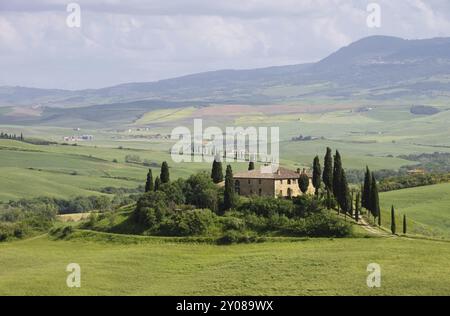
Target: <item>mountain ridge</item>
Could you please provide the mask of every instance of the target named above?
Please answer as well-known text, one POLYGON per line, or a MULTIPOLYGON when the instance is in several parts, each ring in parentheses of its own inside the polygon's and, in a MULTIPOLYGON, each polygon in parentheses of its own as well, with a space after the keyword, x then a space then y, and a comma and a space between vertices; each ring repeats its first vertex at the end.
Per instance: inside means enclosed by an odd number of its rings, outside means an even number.
POLYGON ((390 36, 371 36, 359 40, 339 49, 325 58, 315 63, 278 66, 262 68, 238 70, 228 69, 205 72, 151 82, 126 83, 98 89, 70 90, 1 86, 0 91, 0 106, 11 106, 76 107, 104 104, 113 104, 152 100, 163 100, 173 102, 191 102, 269 104, 319 97, 344 99, 361 98, 369 99, 398 98, 415 95, 450 95, 450 89, 440 83, 450 77, 450 38, 441 37, 430 39, 409 40, 390 36))

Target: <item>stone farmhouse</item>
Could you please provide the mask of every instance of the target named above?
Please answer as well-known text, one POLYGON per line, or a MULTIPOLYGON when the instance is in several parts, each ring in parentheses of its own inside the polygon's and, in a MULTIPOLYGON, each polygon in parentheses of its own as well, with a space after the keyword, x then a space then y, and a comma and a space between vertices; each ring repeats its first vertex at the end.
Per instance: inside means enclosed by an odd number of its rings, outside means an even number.
POLYGON ((262 167, 263 168, 234 174, 235 193, 244 196, 259 196, 282 197, 286 198, 291 197, 295 197, 303 194, 300 189, 298 184, 298 180, 302 172, 306 173, 309 176, 310 182, 307 194, 314 194, 314 188, 312 184, 312 175, 304 169, 301 171, 298 169, 294 171, 281 167, 276 168, 275 170, 262 167))

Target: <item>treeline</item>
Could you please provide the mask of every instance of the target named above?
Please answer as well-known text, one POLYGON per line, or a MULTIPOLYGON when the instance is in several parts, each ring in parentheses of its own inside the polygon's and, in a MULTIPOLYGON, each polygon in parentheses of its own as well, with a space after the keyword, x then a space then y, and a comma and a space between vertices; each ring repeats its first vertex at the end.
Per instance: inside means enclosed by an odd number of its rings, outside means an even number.
POLYGON ((9 139, 13 140, 24 141, 24 138, 22 133, 19 135, 13 134, 9 134, 4 132, 0 132, 0 139, 9 139))
POLYGON ((38 232, 45 232, 52 227, 57 215, 71 213, 82 213, 92 211, 104 212, 126 205, 137 202, 138 196, 115 195, 113 198, 102 196, 77 197, 68 200, 44 197, 40 197, 31 199, 23 199, 0 204, 0 241, 7 240, 13 238, 22 238, 38 232))
POLYGON ((57 214, 57 209, 52 205, 40 201, 36 201, 25 208, 20 206, 16 203, 0 204, 0 241, 5 241, 14 238, 21 238, 35 234, 48 231, 52 226, 57 214))
POLYGON ((36 145, 47 145, 58 144, 55 142, 50 141, 34 138, 25 138, 22 133, 19 135, 11 133, 1 132, 0 133, 0 139, 6 139, 20 141, 31 144, 36 145))
POLYGON ((433 185, 437 184, 450 182, 450 173, 445 174, 425 174, 407 175, 403 176, 386 178, 381 180, 379 184, 379 188, 380 192, 384 192, 403 189, 422 186, 433 185))
POLYGON ((11 201, 6 204, 7 207, 28 210, 34 210, 38 207, 44 206, 55 210, 57 214, 82 213, 92 211, 94 210, 102 212, 133 203, 137 200, 137 195, 136 197, 118 194, 111 198, 105 195, 93 196, 79 196, 72 199, 60 199, 48 197, 41 197, 30 199, 23 199, 16 201, 11 201))
POLYGON ((446 173, 450 172, 450 153, 435 152, 430 154, 425 153, 416 155, 415 154, 407 155, 402 155, 398 157, 400 158, 416 162, 419 163, 411 167, 405 167, 406 170, 419 168, 431 173, 446 173))

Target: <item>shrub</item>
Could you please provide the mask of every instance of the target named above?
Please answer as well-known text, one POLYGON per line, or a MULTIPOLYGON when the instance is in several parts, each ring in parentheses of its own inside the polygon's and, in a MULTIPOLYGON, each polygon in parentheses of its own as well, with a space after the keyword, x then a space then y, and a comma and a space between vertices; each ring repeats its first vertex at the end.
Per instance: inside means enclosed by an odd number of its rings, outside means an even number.
POLYGON ((166 234, 178 236, 197 236, 201 235, 206 234, 216 221, 218 217, 213 212, 207 209, 197 209, 195 210, 191 210, 179 212, 176 213, 172 216, 161 223, 161 234, 166 235, 166 234))
POLYGON ((183 181, 175 181, 177 182, 172 182, 161 184, 159 190, 165 193, 168 201, 176 205, 180 205, 185 203, 185 197, 183 193, 183 189, 184 183, 183 181))
POLYGON ((198 208, 207 208, 217 213, 218 207, 218 189, 208 174, 203 172, 197 174, 191 175, 186 181, 184 188, 184 192, 186 199, 186 203, 194 205, 198 208))
POLYGON ((325 211, 317 213, 305 218, 298 219, 291 223, 291 225, 285 228, 284 232, 292 235, 301 237, 305 236, 312 237, 345 237, 350 236, 352 232, 352 228, 349 223, 345 222, 329 213, 325 211))
POLYGON ((295 216, 300 217, 306 217, 316 213, 321 212, 321 211, 323 207, 322 202, 318 200, 314 197, 305 195, 303 195, 293 199, 294 207, 294 212, 295 216))
POLYGON ((260 239, 254 234, 252 234, 247 232, 243 232, 234 230, 227 230, 222 236, 217 239, 217 243, 220 244, 224 245, 236 243, 249 243, 256 242, 260 239))
POLYGON ((228 216, 220 218, 220 222, 222 225, 224 231, 231 230, 241 231, 245 230, 246 225, 245 224, 245 220, 235 217, 228 216))
POLYGON ((161 222, 168 208, 168 200, 167 196, 163 191, 159 191, 145 193, 138 201, 136 208, 133 215, 134 221, 138 224, 150 227, 148 228, 154 227, 155 222, 161 222), (149 212, 154 213, 155 218, 154 220, 152 216, 149 212), (151 208, 154 211, 150 211, 151 208))
POLYGON ((291 218, 294 214, 294 207, 292 201, 289 200, 279 199, 268 197, 253 197, 239 205, 237 209, 241 212, 247 214, 251 213, 268 218, 276 214, 280 215, 284 215, 291 218))

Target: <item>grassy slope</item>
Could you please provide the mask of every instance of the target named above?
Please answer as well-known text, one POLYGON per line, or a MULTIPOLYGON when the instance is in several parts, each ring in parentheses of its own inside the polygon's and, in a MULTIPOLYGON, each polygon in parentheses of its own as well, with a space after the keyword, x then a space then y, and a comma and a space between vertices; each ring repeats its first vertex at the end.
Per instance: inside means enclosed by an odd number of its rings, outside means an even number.
MULTIPOLYGON (((26 197, 44 196, 50 196, 66 198, 81 195, 93 195, 98 194, 97 190, 108 186, 134 188, 141 184, 145 183, 145 179, 148 168, 142 165, 125 163, 125 155, 139 155, 142 160, 147 159, 159 166, 165 160, 169 161, 172 179, 187 177, 194 172, 210 170, 211 163, 170 163, 171 159, 168 152, 139 149, 124 149, 88 146, 64 146, 60 145, 40 146, 9 140, 0 140, 0 155, 2 180, 0 184, 0 200, 4 201, 26 197), (118 164, 111 161, 117 158, 118 164)), ((234 171, 247 169, 247 163, 231 163, 234 171)), ((151 167, 155 176, 159 174, 159 167, 151 167)))
POLYGON ((417 240, 372 238, 366 239, 345 239, 335 240, 319 239, 297 242, 282 242, 245 245, 223 246, 163 242, 159 239, 151 238, 149 242, 135 244, 109 243, 82 240, 70 241, 51 241, 44 237, 32 240, 0 244, 0 295, 24 294, 29 295, 138 295, 345 295, 378 295, 395 294, 402 295, 425 294, 450 295, 450 248, 448 243, 417 240), (70 289, 66 287, 65 281, 68 274, 65 270, 66 265, 73 262, 80 264, 82 273, 82 288, 70 289), (382 269, 382 288, 369 290, 366 285, 367 265, 373 262, 380 264, 382 269))
MULTIPOLYGON (((380 200, 383 211, 382 215, 384 224, 389 228, 390 222, 390 208, 393 204, 397 211, 398 215, 406 214, 408 219, 412 220, 421 224, 410 226, 410 233, 442 235, 450 238, 450 183, 445 183, 436 185, 413 188, 382 193, 380 200)), ((401 229, 401 221, 400 217, 397 221, 397 226, 401 229)))

